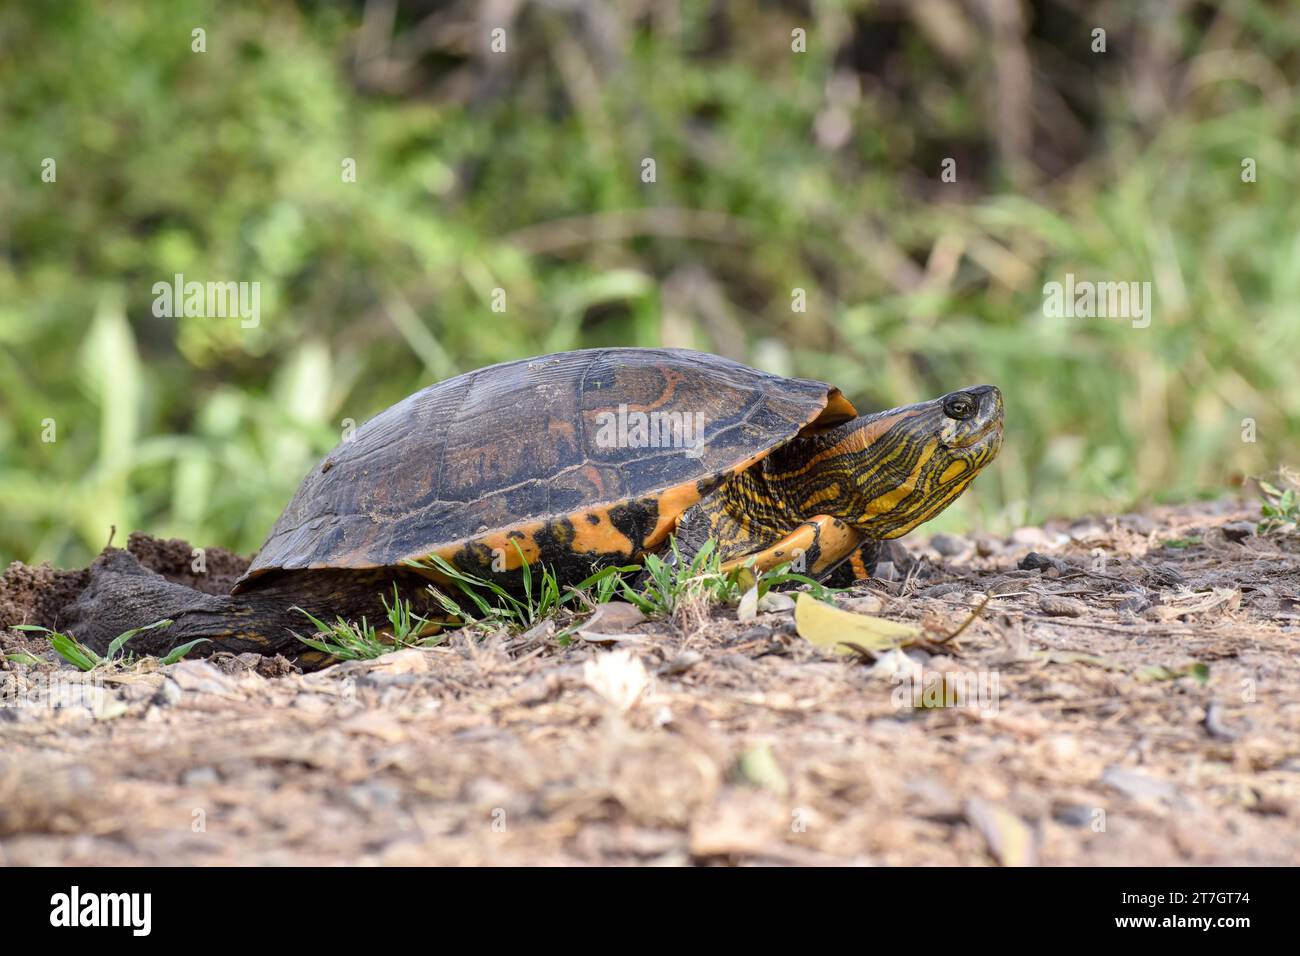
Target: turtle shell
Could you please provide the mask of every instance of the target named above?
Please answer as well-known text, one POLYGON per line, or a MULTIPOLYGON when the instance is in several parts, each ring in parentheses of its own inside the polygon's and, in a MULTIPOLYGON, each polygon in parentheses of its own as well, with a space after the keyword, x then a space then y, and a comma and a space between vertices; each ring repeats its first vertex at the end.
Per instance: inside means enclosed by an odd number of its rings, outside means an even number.
POLYGON ((781 378, 712 354, 679 349, 612 348, 574 351, 494 365, 429 386, 371 418, 325 457, 304 480, 235 590, 247 590, 255 579, 275 572, 392 567, 436 553, 472 573, 507 572, 520 566, 520 557, 556 568, 563 580, 581 579, 602 563, 634 559, 662 545, 683 512, 730 475, 743 470, 801 432, 821 430, 854 417, 854 409, 834 387, 813 380, 781 378))

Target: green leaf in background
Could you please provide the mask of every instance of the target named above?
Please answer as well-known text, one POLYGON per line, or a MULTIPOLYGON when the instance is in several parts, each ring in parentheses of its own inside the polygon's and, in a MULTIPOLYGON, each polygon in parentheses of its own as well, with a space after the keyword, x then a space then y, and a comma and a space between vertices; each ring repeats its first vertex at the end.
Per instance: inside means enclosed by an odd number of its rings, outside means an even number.
MULTIPOLYGON (((344 431, 434 380, 495 362, 577 347, 659 345, 705 348, 778 372, 835 382, 864 410, 909 403, 976 382, 998 383, 1006 396, 1008 431, 1000 458, 931 528, 1005 530, 1044 518, 1225 493, 1289 460, 1300 425, 1300 390, 1291 387, 1300 341, 1300 190, 1300 86, 1289 82, 1300 41, 1300 5, 1219 4, 1210 31, 1198 6, 1109 5, 1106 29, 1127 41, 1096 57, 1080 41, 1094 25, 1082 5, 1026 0, 1022 37, 1006 37, 962 4, 926 4, 832 3, 597 5, 536 4, 512 25, 510 69, 500 69, 449 24, 478 15, 471 0, 392 20, 379 54, 361 55, 363 4, 226 2, 205 54, 190 52, 187 26, 212 19, 207 0, 115 1, 110 25, 92 0, 3 5, 0 18, 0 558, 80 566, 103 546, 111 524, 252 552, 303 477, 344 431), (1046 316, 1043 286, 1069 274, 1088 281, 1151 282, 1151 323, 1046 316), (154 315, 154 282, 259 282, 261 321, 154 315), (1008 43, 1029 60, 1030 86, 1019 90, 996 68, 1008 43), (794 23, 808 29, 807 53, 789 51, 794 23), (656 159, 656 183, 640 182, 640 161, 656 159), (1153 111, 1149 89, 1181 91, 1153 111), (956 159, 956 182, 939 179, 943 158, 956 159), (1251 63, 1250 70, 1214 72, 1216 62, 1251 63), (44 160, 57 161, 57 181, 41 181, 44 160)), ((1294 501, 1272 503, 1267 528, 1295 513, 1294 501)))

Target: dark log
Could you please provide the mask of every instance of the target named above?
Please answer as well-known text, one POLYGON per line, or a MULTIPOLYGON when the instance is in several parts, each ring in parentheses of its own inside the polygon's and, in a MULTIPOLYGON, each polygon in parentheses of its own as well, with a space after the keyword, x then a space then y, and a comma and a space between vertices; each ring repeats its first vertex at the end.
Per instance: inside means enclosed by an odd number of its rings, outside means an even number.
POLYGON ((281 654, 307 668, 322 666, 330 660, 294 635, 314 636, 316 628, 299 608, 330 624, 338 617, 355 622, 364 617, 370 624, 388 626, 383 599, 392 600, 394 584, 402 598, 411 601, 417 614, 434 613, 425 578, 393 569, 300 571, 258 580, 249 592, 233 596, 212 596, 175 583, 141 566, 131 553, 111 548, 95 560, 90 567, 88 584, 73 603, 65 607, 63 630, 99 653, 104 653, 111 641, 124 632, 170 618, 172 625, 143 632, 132 638, 125 649, 133 654, 165 656, 171 649, 201 637, 209 640, 193 649, 191 656, 205 656, 219 651, 281 654))

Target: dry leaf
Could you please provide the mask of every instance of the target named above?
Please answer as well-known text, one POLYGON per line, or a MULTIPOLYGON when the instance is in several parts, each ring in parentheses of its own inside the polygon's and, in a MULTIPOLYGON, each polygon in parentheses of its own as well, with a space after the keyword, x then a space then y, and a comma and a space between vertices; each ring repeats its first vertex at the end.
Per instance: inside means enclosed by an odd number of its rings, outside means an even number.
POLYGON ((646 620, 646 615, 636 606, 628 602, 614 601, 599 605, 592 617, 580 627, 583 632, 594 634, 625 634, 633 628, 646 620))
POLYGON ((848 654, 857 653, 852 645, 874 652, 884 653, 921 636, 921 630, 916 626, 844 610, 818 600, 805 593, 800 593, 796 601, 795 618, 797 633, 813 644, 820 647, 834 648, 837 653, 848 654))
POLYGON ((969 800, 966 806, 966 818, 983 836, 992 854, 1004 866, 1034 866, 1038 862, 1034 834, 1028 825, 1012 812, 977 797, 969 800))

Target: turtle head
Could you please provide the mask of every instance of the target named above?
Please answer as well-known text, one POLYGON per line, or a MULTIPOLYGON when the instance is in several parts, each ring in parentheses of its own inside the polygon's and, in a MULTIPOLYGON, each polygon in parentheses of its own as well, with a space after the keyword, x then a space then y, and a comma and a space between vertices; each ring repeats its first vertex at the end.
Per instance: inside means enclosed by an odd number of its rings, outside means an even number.
POLYGON ((1002 444, 1003 406, 1001 393, 995 386, 981 385, 956 391, 931 401, 864 416, 843 425, 834 458, 852 490, 839 497, 845 513, 836 515, 872 539, 897 538, 938 514, 962 493, 976 475, 995 457, 1002 444))

